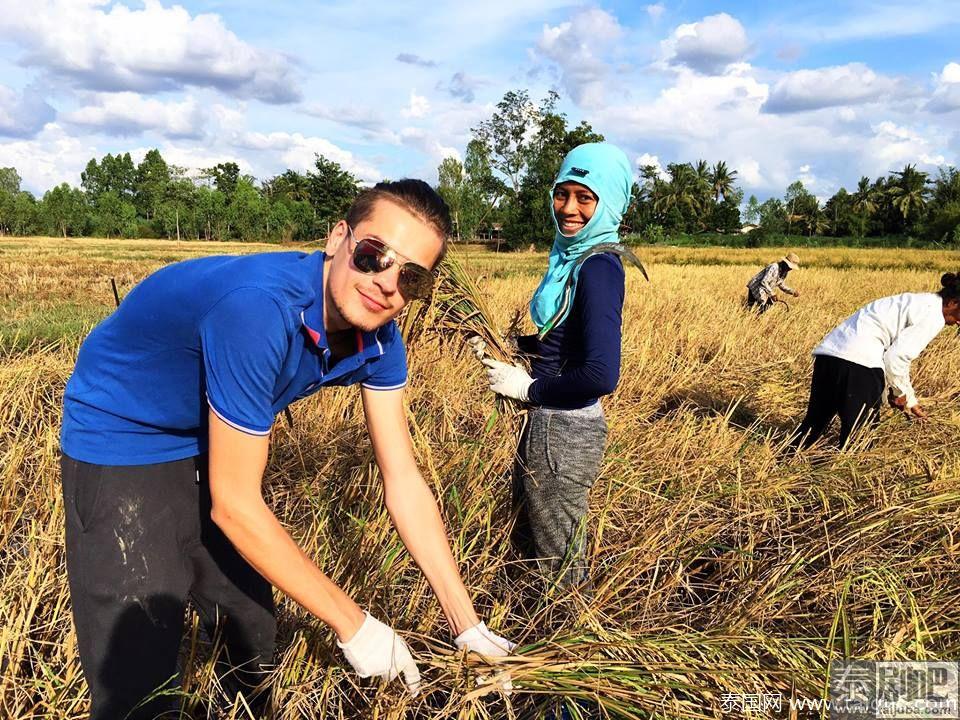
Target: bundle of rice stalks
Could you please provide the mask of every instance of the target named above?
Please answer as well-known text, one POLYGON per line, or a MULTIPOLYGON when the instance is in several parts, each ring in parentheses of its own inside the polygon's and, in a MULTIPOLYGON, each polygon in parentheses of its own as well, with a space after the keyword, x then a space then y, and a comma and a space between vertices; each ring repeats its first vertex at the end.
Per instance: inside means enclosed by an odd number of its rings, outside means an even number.
POLYGON ((474 278, 465 268, 455 251, 451 250, 438 268, 438 276, 430 300, 414 303, 398 322, 407 344, 429 333, 462 338, 479 337, 485 344, 487 353, 496 359, 507 362, 513 362, 515 354, 507 339, 519 324, 521 313, 517 312, 511 325, 504 335, 497 331, 488 302, 489 293, 484 293, 474 278))

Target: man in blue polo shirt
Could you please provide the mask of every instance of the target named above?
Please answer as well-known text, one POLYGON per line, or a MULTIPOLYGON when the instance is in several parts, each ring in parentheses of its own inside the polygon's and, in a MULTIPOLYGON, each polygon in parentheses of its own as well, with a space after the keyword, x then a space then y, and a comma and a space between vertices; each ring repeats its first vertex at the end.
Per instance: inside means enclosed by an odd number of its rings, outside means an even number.
POLYGON ((455 564, 436 502, 416 466, 402 401, 407 375, 405 349, 393 319, 411 298, 427 296, 450 229, 449 211, 436 193, 423 181, 401 180, 365 191, 331 232, 325 253, 287 252, 194 259, 163 268, 141 282, 84 341, 66 389, 61 439, 68 571, 80 657, 91 695, 91 719, 153 717, 176 710, 176 702, 155 692, 178 682, 177 658, 187 600, 192 601, 211 633, 219 627, 225 642, 220 681, 231 700, 239 691, 258 715, 269 705, 262 683, 273 656, 276 630, 271 584, 333 628, 345 657, 361 677, 401 678, 415 694, 420 676, 406 644, 391 628, 366 613, 302 552, 261 498, 261 485, 274 417, 290 404, 329 385, 360 385, 368 432, 383 480, 386 505, 403 542, 429 581, 456 637, 456 644, 489 656, 504 656, 514 647, 479 621, 455 564))

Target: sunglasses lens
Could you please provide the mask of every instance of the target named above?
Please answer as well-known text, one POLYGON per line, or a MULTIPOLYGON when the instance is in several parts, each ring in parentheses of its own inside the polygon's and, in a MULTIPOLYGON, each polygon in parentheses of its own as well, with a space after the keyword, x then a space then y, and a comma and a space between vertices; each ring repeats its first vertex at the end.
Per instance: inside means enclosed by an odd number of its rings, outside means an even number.
POLYGON ((353 257, 355 266, 361 271, 365 273, 378 273, 383 271, 390 267, 393 263, 395 259, 388 255, 384 246, 371 239, 363 239, 358 242, 353 257))
POLYGON ((431 292, 434 278, 432 274, 424 268, 412 263, 405 263, 401 268, 398 285, 401 294, 410 299, 423 299, 429 296, 431 292))

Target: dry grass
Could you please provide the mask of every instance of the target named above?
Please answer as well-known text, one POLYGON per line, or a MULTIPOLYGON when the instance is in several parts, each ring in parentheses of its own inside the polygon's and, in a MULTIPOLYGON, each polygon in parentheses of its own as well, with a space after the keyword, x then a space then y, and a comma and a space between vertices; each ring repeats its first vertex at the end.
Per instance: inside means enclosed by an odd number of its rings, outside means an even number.
MULTIPOLYGON (((521 643, 521 658, 510 662, 517 691, 509 702, 474 685, 475 670, 454 654, 440 609, 388 523, 355 389, 334 389, 294 407, 295 428, 278 422, 265 493, 281 519, 318 563, 362 603, 404 630, 426 670, 423 696, 409 701, 396 684, 380 688, 350 677, 328 631, 287 601, 280 601, 281 650, 274 683, 279 718, 535 716, 557 698, 597 700, 611 717, 720 717, 724 692, 775 692, 809 698, 822 695, 829 658, 956 658, 960 652, 960 465, 958 459, 960 345, 945 331, 914 366, 915 383, 933 417, 924 428, 887 413, 870 446, 791 457, 781 453, 785 432, 803 415, 813 347, 826 331, 861 303, 879 295, 936 287, 940 270, 960 265, 957 254, 899 251, 807 250, 804 269, 791 277, 804 296, 757 319, 739 308, 746 279, 775 252, 657 249, 640 253, 652 272, 650 285, 629 269, 622 378, 618 392, 605 402, 611 440, 593 496, 591 561, 597 588, 592 600, 564 593, 542 597, 536 576, 517 567, 507 541, 509 518, 508 477, 517 419, 495 411, 476 364, 458 336, 425 331, 410 348, 409 418, 420 463, 442 506, 465 579, 489 625, 521 643)), ((271 246, 40 240, 0 241, 0 348, 0 715, 6 718, 82 717, 86 702, 71 626, 64 566, 57 456, 60 401, 80 336, 112 307, 110 276, 124 289, 163 263, 197 254, 277 249, 271 246)), ((545 263, 544 255, 498 256, 471 250, 465 257, 500 328, 528 298, 545 263)), ((191 632, 184 649, 193 654, 184 703, 203 717, 215 692, 208 645, 191 632)))

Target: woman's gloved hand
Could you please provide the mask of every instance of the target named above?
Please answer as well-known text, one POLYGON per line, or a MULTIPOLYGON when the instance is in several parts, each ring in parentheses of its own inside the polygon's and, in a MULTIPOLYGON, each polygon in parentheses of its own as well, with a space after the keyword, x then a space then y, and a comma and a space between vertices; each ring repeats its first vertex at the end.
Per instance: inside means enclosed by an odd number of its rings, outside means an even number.
POLYGON ((488 381, 492 392, 525 402, 529 400, 529 389, 534 381, 523 368, 498 361, 484 356, 482 362, 487 368, 488 381))

